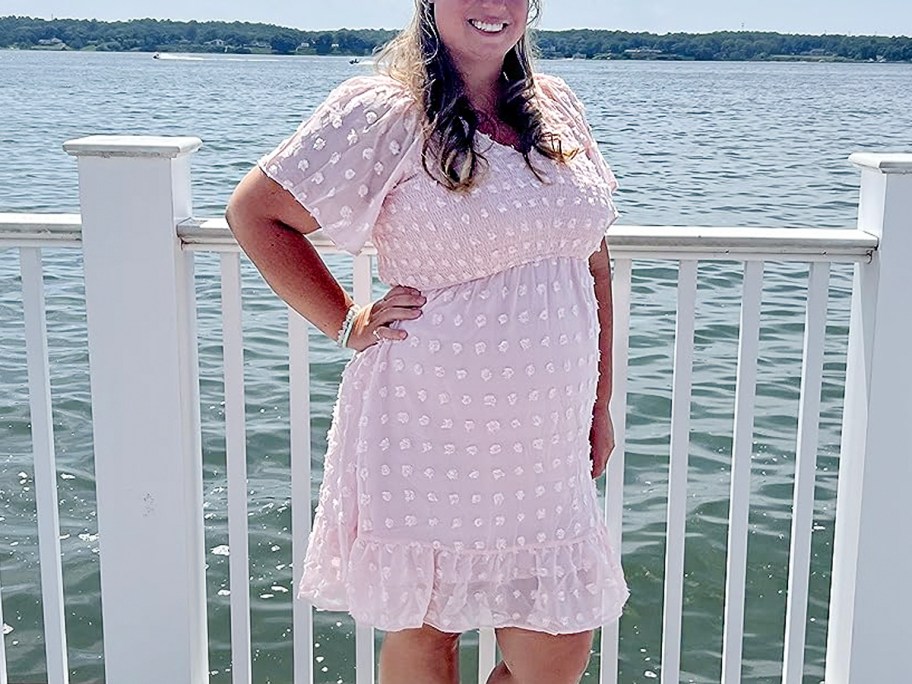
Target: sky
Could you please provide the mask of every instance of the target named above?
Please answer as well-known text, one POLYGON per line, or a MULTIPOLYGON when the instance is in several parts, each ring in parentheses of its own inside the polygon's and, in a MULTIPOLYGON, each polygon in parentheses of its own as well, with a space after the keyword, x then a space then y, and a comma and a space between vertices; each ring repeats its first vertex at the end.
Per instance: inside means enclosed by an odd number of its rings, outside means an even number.
MULTIPOLYGON (((718 30, 766 30, 786 33, 912 35, 912 0, 764 0, 613 0, 544 0, 544 11, 540 25, 542 29, 594 28, 661 33, 676 32, 706 32, 718 30)), ((146 17, 179 20, 210 20, 263 22, 310 30, 349 28, 402 28, 412 12, 413 0, 346 0, 331 2, 315 0, 280 1, 274 0, 79 0, 0 0, 0 15, 23 15, 46 18, 93 18, 103 20, 121 20, 146 17)))

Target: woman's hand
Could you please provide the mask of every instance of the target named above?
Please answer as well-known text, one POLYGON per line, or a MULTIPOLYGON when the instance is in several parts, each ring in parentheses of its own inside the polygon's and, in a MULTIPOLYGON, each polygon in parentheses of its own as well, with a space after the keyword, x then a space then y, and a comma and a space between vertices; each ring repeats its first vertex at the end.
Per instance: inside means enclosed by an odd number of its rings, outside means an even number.
POLYGON ((609 458, 615 447, 614 427, 610 413, 607 408, 594 410, 590 435, 591 452, 590 459, 592 464, 591 475, 595 480, 605 472, 609 458))
POLYGON ((378 343, 374 330, 383 339, 402 340, 407 337, 407 331, 390 328, 389 324, 394 321, 415 319, 422 315, 421 307, 426 303, 426 298, 415 288, 399 285, 395 285, 382 298, 364 307, 355 318, 347 346, 358 351, 362 351, 378 343))

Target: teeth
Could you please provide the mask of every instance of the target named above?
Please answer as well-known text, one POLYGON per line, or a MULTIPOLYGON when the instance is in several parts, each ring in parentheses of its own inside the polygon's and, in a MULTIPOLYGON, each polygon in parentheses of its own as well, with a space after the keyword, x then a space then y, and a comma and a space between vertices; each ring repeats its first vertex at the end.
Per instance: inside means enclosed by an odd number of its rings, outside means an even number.
POLYGON ((490 33, 497 33, 501 31, 505 28, 506 24, 502 23, 492 24, 482 22, 475 20, 470 20, 470 23, 476 28, 482 31, 490 33))

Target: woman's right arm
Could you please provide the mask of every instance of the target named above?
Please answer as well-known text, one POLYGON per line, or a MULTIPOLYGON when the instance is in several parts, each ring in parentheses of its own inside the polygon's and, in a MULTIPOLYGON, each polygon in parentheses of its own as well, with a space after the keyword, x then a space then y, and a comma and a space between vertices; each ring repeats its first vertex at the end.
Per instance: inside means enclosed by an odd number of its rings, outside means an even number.
MULTIPOLYGON (((312 215, 283 187, 271 179, 258 167, 254 167, 236 187, 227 206, 226 219, 238 243, 277 295, 321 331, 334 340, 353 301, 332 275, 306 235, 318 229, 319 225, 312 215)), ((393 320, 417 317, 414 307, 424 303, 424 299, 415 288, 395 286, 382 300, 364 308, 356 321, 347 346, 361 351, 376 342, 372 334, 374 328, 387 325, 393 320)), ((405 331, 381 327, 381 336, 390 339, 405 339, 405 331)))

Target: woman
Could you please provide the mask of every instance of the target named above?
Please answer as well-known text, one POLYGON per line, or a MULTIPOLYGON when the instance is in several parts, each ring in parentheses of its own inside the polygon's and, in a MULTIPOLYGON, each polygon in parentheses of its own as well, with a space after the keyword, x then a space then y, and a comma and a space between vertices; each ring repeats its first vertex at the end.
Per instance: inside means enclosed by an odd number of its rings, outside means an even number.
POLYGON ((458 682, 458 639, 463 630, 494 626, 503 659, 489 676, 489 684, 577 683, 587 666, 594 629, 619 617, 629 592, 598 507, 596 485, 615 443, 608 405, 611 389, 611 274, 604 232, 618 216, 610 197, 617 183, 594 142, 580 102, 561 79, 532 72, 527 33, 530 17, 529 0, 417 0, 414 20, 380 55, 381 74, 352 78, 337 88, 306 122, 245 177, 230 200, 226 217, 238 241, 277 294, 337 343, 357 351, 344 370, 328 439, 324 476, 298 594, 321 609, 349 611, 358 622, 386 630, 379 660, 381 684, 458 682), (377 248, 380 280, 392 287, 381 299, 359 309, 333 278, 305 236, 319 228, 339 247, 354 254, 370 239, 377 248))

